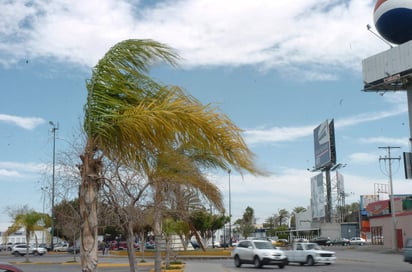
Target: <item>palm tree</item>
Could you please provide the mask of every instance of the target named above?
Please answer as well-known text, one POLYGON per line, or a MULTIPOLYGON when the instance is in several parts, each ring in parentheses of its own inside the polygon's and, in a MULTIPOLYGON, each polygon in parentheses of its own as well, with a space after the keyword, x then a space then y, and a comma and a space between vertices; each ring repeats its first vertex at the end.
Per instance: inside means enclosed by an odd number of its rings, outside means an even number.
POLYGON ((283 225, 288 225, 288 221, 290 217, 290 216, 289 212, 285 209, 280 209, 278 212, 278 217, 277 215, 276 221, 278 222, 279 226, 279 227, 283 225))
POLYGON ((104 181, 102 174, 103 158, 118 159, 126 165, 133 166, 137 171, 147 169, 155 157, 168 147, 186 144, 206 151, 220 158, 226 168, 230 167, 240 172, 247 171, 254 174, 261 173, 253 163, 253 155, 244 142, 241 136, 241 130, 231 122, 229 118, 208 105, 204 106, 194 98, 184 93, 180 88, 160 85, 148 76, 149 67, 155 62, 161 60, 174 65, 179 57, 168 46, 151 40, 127 40, 117 44, 109 50, 93 69, 92 77, 87 83, 88 96, 85 108, 84 126, 87 138, 84 152, 80 157, 82 162, 79 166, 82 181, 79 190, 80 211, 83 222, 81 226, 81 266, 83 271, 91 272, 97 270, 97 195, 104 181))
POLYGON ((38 230, 43 230, 51 226, 51 217, 47 214, 39 213, 33 210, 30 210, 26 207, 24 207, 14 215, 13 223, 6 231, 5 235, 8 236, 22 228, 24 229, 26 238, 26 255, 25 253, 26 262, 29 262, 29 249, 30 237, 38 230))
POLYGON ((306 208, 301 206, 296 206, 298 207, 293 208, 292 215, 291 213, 291 218, 290 223, 291 221, 291 227, 297 228, 296 227, 296 214, 303 212, 306 212, 306 208))
MULTIPOLYGON (((176 203, 182 208, 179 213, 179 217, 187 220, 191 229, 196 235, 197 233, 189 219, 189 213, 185 211, 182 201, 178 198, 182 197, 180 189, 192 190, 193 189, 202 195, 218 210, 223 211, 223 203, 221 194, 217 186, 209 182, 198 168, 201 165, 209 166, 214 165, 219 165, 219 161, 209 155, 205 155, 201 156, 199 150, 191 150, 185 146, 181 146, 175 149, 164 150, 155 158, 153 167, 146 169, 149 180, 153 187, 154 195, 154 228, 153 228, 156 244, 160 244, 162 233, 163 212, 167 209, 168 200, 175 197, 176 203)), ((161 267, 161 256, 160 247, 156 247, 155 271, 160 271, 161 267)))

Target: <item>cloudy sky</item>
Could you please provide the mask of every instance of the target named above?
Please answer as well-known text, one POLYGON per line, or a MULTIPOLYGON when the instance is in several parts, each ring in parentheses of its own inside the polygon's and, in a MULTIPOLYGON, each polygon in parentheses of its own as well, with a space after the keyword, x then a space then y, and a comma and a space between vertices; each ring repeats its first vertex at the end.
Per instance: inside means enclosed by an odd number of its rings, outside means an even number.
MULTIPOLYGON (((172 68, 160 64, 153 67, 151 75, 163 83, 179 85, 203 103, 210 103, 218 107, 243 129, 246 142, 256 155, 257 164, 272 174, 267 177, 211 172, 210 177, 221 189, 228 208, 229 180, 231 185, 231 207, 234 220, 240 217, 248 206, 254 208, 257 221, 261 222, 284 208, 290 211, 297 206, 307 207, 310 203, 310 178, 318 173, 307 171, 314 166, 313 130, 322 122, 334 119, 338 162, 346 166, 340 169, 345 181, 346 203, 358 202, 360 195, 373 194, 376 184, 388 184, 388 168, 383 159, 387 151, 378 147, 394 146, 391 156, 397 158, 408 150, 409 125, 405 92, 379 94, 363 92, 361 60, 388 49, 388 45, 366 30, 366 24, 373 26, 373 0, 298 0, 284 1, 262 0, 257 1, 231 0, 130 1, 124 0, 39 0, 33 1, 13 0, 0 3, 0 158, 0 223, 10 222, 6 212, 7 208, 25 204, 39 211, 50 210, 50 196, 42 187, 50 188, 53 138, 49 121, 59 125, 56 135, 56 156, 70 149, 69 143, 81 126, 86 95, 85 81, 90 77, 92 68, 111 46, 125 39, 153 39, 172 46, 181 56, 180 67, 172 68)), ((394 193, 412 193, 410 182, 404 179, 402 160, 393 160, 394 193)), ((335 173, 332 173, 332 183, 336 183, 335 173)))

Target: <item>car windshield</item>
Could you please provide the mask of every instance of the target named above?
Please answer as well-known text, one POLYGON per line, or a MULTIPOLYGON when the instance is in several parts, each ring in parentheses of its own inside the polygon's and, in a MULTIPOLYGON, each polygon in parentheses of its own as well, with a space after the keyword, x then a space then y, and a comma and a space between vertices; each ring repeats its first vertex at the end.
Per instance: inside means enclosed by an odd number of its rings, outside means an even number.
POLYGON ((264 241, 255 241, 255 245, 257 249, 273 249, 273 247, 271 243, 264 241))

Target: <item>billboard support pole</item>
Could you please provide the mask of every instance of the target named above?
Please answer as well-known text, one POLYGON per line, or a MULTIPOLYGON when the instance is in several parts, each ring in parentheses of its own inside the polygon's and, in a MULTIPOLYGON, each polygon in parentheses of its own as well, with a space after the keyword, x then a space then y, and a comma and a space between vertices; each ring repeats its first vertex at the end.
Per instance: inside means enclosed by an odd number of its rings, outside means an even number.
POLYGON ((406 92, 407 92, 408 111, 409 119, 409 124, 410 134, 409 143, 410 151, 412 151, 412 85, 409 85, 407 88, 406 92))
POLYGON ((331 180, 330 169, 328 166, 325 170, 326 182, 327 204, 326 215, 326 223, 331 223, 332 221, 332 213, 333 215, 332 208, 332 203, 331 184, 331 180))

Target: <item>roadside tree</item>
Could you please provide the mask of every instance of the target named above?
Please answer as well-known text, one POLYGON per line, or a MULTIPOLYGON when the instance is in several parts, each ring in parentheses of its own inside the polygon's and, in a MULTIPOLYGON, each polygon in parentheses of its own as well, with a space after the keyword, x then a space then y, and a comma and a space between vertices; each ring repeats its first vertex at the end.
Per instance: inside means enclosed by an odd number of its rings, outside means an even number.
MULTIPOLYGON (((134 167, 137 171, 142 170, 145 174, 152 158, 173 146, 186 145, 199 148, 219 158, 226 169, 230 167, 239 172, 247 171, 253 174, 261 173, 252 162, 253 155, 242 139, 240 129, 231 122, 225 115, 218 113, 216 109, 201 104, 194 98, 185 94, 180 88, 165 86, 154 81, 148 76, 149 66, 158 61, 165 61, 173 65, 178 57, 168 46, 151 40, 127 40, 114 45, 98 63, 93 70, 92 77, 87 83, 88 96, 85 108, 84 128, 87 136, 86 143, 79 167, 81 175, 81 181, 79 192, 80 213, 82 217, 81 236, 81 267, 84 272, 97 271, 97 197, 104 181, 102 174, 103 158, 117 159, 126 165, 134 167)), ((153 176, 148 176, 149 180, 155 187, 155 199, 161 192, 161 184, 166 181, 153 176)), ((153 229, 161 229, 160 223, 156 223, 153 229)), ((159 221, 158 214, 155 214, 155 222, 159 221)), ((156 272, 161 270, 156 267, 156 272)))
MULTIPOLYGON (((13 210, 9 212, 12 218, 13 218, 13 222, 11 226, 9 226, 5 233, 6 237, 12 234, 20 229, 24 229, 26 241, 26 255, 25 253, 26 262, 29 262, 29 246, 31 236, 35 234, 35 231, 40 230, 48 229, 51 225, 51 219, 49 215, 37 212, 32 209, 30 209, 26 206, 22 206, 24 207, 13 210)), ((38 244, 37 237, 36 238, 36 245, 38 244)))
MULTIPOLYGON (((237 228, 236 232, 239 232, 242 236, 242 237, 246 239, 246 238, 250 237, 251 234, 255 232, 254 217, 254 211, 251 207, 247 207, 241 219, 239 219, 235 221, 235 225, 237 225, 237 228)), ((231 239, 231 237, 228 238, 231 239)))

